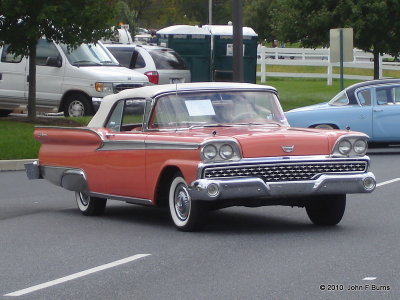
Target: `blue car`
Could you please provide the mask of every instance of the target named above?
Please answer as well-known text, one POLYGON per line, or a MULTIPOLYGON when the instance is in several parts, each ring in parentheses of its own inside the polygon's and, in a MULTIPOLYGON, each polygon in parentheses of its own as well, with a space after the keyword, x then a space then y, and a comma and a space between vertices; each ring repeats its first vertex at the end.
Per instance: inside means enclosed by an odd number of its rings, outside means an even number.
POLYGON ((285 113, 290 125, 294 127, 302 127, 332 129, 349 129, 366 133, 370 138, 370 142, 382 143, 393 142, 400 142, 400 79, 390 79, 386 80, 375 80, 358 83, 351 86, 338 93, 335 97, 328 102, 304 107, 291 110, 285 113))

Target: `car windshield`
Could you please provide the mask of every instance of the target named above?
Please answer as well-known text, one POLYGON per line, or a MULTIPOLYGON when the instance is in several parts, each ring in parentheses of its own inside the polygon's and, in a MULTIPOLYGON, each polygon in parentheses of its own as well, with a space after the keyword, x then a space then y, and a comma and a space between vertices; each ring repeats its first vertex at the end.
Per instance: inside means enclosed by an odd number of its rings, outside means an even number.
POLYGON ((330 100, 328 104, 334 106, 344 106, 349 104, 349 100, 347 96, 347 94, 345 90, 343 90, 332 99, 330 100))
POLYGON ((115 66, 119 64, 113 56, 108 53, 102 45, 98 44, 82 44, 76 48, 72 48, 65 44, 60 44, 60 45, 68 60, 72 65, 77 66, 91 66, 96 65, 115 66))
POLYGON ((274 126, 287 125, 287 122, 276 95, 268 91, 231 91, 223 92, 220 91, 216 92, 176 93, 162 96, 158 98, 150 118, 149 129, 163 129, 186 128, 224 126, 258 125, 270 125, 274 126))

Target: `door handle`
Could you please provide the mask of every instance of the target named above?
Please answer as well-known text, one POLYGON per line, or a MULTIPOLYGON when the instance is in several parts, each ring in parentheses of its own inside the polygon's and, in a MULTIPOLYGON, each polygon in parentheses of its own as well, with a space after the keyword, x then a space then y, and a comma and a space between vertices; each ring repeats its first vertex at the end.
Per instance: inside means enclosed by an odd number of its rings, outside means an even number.
POLYGON ((0 73, 0 80, 2 80, 2 73, 0 73))
POLYGON ((377 112, 382 112, 384 110, 382 109, 375 109, 372 111, 377 112))

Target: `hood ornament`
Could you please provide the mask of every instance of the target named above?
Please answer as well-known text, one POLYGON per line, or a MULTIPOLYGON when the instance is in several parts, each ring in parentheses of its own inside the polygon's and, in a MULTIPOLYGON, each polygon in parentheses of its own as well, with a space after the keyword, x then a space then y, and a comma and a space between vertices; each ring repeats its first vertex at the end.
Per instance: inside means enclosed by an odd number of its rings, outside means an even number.
POLYGON ((289 146, 289 145, 285 146, 282 146, 282 150, 287 153, 289 153, 293 151, 295 147, 294 145, 289 146))

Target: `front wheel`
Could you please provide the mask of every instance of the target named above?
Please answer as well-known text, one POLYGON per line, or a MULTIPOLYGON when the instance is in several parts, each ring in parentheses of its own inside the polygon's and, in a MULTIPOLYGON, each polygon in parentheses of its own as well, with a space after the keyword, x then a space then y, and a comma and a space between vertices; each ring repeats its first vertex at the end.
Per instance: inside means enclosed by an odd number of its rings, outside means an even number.
POLYGON ((305 207, 308 215, 310 219, 315 225, 330 226, 337 225, 341 220, 344 214, 346 203, 346 194, 342 195, 325 195, 308 200, 305 207))
POLYGON ((81 94, 71 94, 66 100, 64 106, 64 116, 69 117, 76 117, 92 115, 93 113, 93 109, 92 105, 89 100, 85 95, 81 94))
POLYGON ((169 207, 171 218, 175 226, 178 230, 185 231, 193 231, 200 228, 203 219, 204 213, 204 207, 197 201, 192 201, 192 200, 189 194, 187 185, 184 179, 180 175, 176 175, 172 180, 169 190, 169 207))
POLYGON ((106 205, 107 199, 102 198, 94 197, 91 196, 86 193, 80 192, 76 192, 75 195, 77 204, 79 209, 83 215, 90 216, 102 215, 104 213, 106 205))

